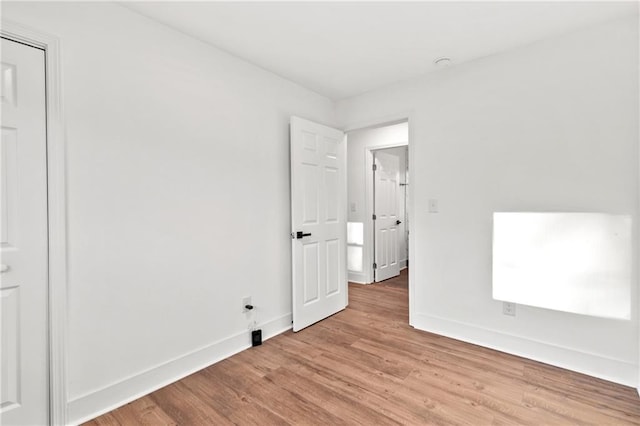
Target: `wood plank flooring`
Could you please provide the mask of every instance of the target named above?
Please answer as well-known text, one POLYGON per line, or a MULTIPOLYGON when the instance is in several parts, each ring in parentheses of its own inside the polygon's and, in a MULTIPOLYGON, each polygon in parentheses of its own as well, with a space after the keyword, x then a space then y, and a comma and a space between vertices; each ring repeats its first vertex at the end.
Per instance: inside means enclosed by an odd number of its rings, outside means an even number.
POLYGON ((408 326, 408 306, 406 269, 400 277, 369 286, 350 284, 350 305, 346 310, 298 333, 288 332, 266 341, 262 346, 247 350, 87 423, 92 426, 105 425, 353 425, 433 424, 452 425, 567 425, 640 425, 640 399, 634 389, 525 359, 413 329, 408 326))

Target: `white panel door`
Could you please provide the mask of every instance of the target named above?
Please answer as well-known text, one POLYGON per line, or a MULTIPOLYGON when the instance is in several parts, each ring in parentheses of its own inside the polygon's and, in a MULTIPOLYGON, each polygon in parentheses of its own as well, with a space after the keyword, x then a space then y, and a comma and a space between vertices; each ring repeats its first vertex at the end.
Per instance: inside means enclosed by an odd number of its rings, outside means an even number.
POLYGON ((379 282, 399 275, 400 271, 399 264, 399 240, 400 236, 398 231, 400 222, 399 217, 399 156, 376 150, 374 154, 375 169, 374 174, 374 221, 375 233, 374 238, 375 254, 374 258, 375 266, 375 281, 379 282))
POLYGON ((43 425, 49 422, 48 360, 47 229, 46 135, 45 114, 45 72, 44 51, 8 40, 2 39, 1 73, 1 150, 0 167, 1 189, 0 208, 2 217, 1 226, 0 260, 2 271, 0 275, 0 425, 43 425))
POLYGON ((292 264, 293 286, 292 290, 293 306, 293 330, 298 331, 345 308, 347 303, 346 226, 346 201, 347 197, 346 174, 346 145, 343 132, 293 116, 291 122, 292 264))

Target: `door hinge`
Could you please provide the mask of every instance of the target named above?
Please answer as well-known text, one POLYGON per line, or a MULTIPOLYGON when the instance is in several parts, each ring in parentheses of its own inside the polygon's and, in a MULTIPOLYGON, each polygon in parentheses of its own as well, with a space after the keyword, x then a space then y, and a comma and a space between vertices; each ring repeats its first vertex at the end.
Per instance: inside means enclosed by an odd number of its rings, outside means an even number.
POLYGON ((373 214, 372 217, 373 220, 376 220, 377 218, 376 214, 373 214))
POLYGON ((375 164, 372 165, 372 170, 375 171, 377 170, 377 165, 375 164))
POLYGON ((373 263, 373 268, 376 269, 377 269, 377 263, 373 263))

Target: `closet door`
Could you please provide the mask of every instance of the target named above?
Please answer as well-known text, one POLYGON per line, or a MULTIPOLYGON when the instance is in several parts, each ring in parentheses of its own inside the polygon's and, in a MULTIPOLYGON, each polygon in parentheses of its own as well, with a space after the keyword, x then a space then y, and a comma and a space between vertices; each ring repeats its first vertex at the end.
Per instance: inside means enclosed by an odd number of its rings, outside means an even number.
POLYGON ((2 103, 0 177, 1 181, 0 210, 1 215, 0 248, 0 425, 44 425, 49 423, 48 312, 47 273, 48 269, 46 135, 45 94, 45 51, 2 38, 1 77, 1 99, 2 103))

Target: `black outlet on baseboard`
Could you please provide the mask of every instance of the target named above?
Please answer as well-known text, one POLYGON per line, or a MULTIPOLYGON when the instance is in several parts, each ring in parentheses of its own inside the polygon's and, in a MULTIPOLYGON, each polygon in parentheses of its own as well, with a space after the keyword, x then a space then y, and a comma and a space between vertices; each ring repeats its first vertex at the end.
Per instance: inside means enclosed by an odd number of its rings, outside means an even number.
POLYGON ((260 329, 256 330, 253 330, 252 333, 252 345, 253 347, 258 346, 262 344, 262 333, 260 329))

